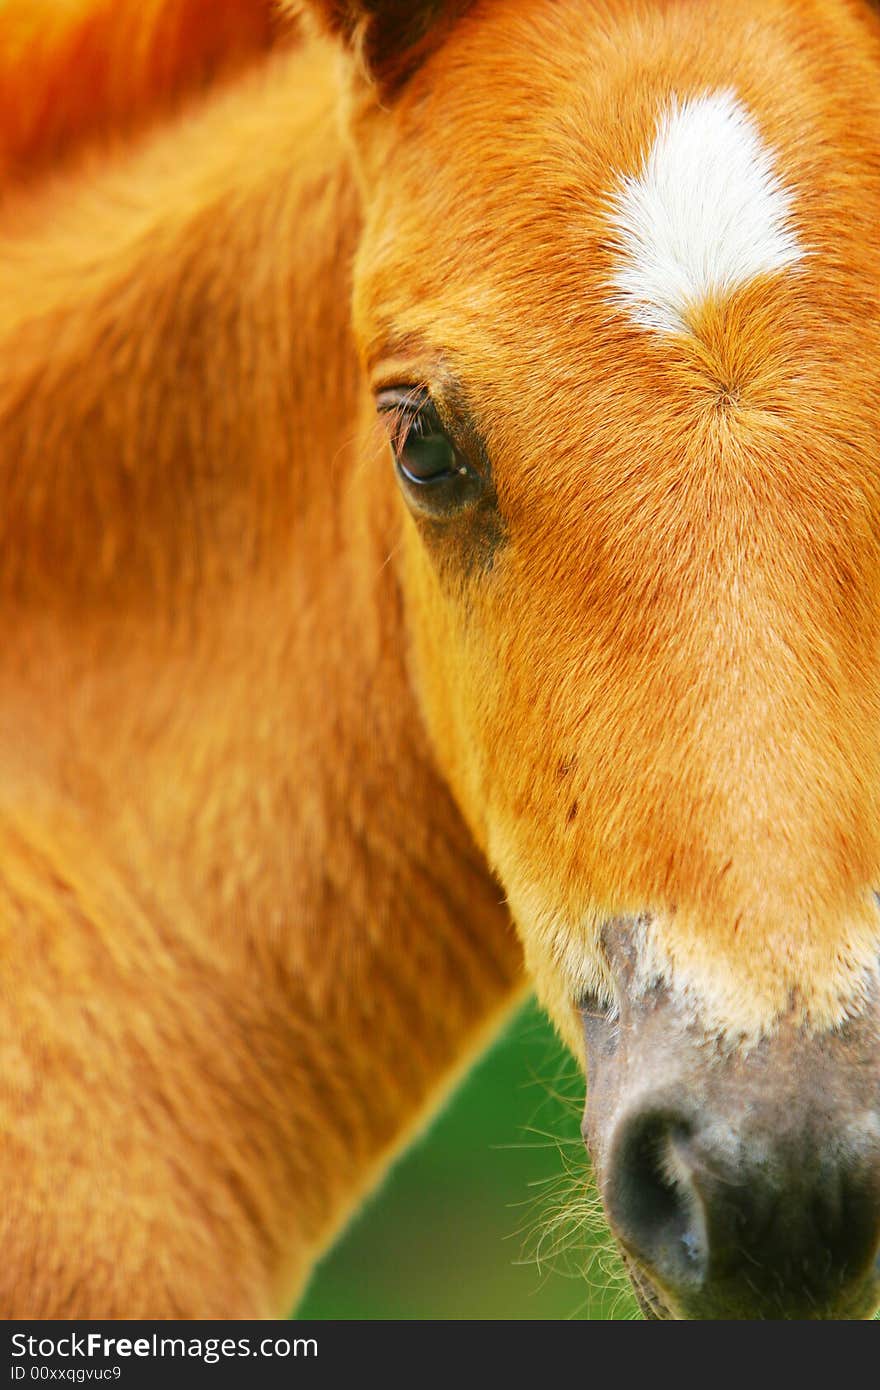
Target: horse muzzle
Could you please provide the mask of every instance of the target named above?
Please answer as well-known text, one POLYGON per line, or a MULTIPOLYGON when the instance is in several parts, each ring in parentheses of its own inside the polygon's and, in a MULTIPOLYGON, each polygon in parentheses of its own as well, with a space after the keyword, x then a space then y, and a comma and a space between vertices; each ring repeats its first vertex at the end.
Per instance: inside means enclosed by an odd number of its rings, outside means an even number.
POLYGON ((583 1130, 611 1228, 623 1250, 638 1299, 647 1317, 701 1319, 845 1319, 870 1317, 880 1303, 880 1014, 876 998, 859 1018, 834 1031, 812 1035, 787 1023, 748 1049, 722 1049, 716 1039, 706 1037, 667 992, 659 988, 630 999, 622 992, 619 1016, 612 1020, 584 1010, 588 1065, 588 1096, 583 1130))

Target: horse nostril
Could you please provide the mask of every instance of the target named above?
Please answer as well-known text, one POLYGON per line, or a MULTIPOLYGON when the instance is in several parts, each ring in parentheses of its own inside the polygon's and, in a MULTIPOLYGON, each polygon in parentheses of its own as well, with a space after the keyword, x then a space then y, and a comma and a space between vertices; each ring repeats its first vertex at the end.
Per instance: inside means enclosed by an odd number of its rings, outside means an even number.
POLYGON ((705 1220, 701 1201, 693 1180, 693 1167, 689 1154, 691 1128, 686 1118, 672 1111, 653 1111, 634 1115, 623 1123, 612 1151, 605 1196, 611 1221, 624 1245, 662 1281, 677 1289, 695 1288, 704 1281, 708 1260, 705 1220))
POLYGON ((880 1226, 880 1179, 876 1155, 843 1129, 823 1153, 813 1130, 791 1133, 781 1124, 777 1133, 752 1144, 720 1124, 696 1126, 687 1113, 667 1103, 630 1111, 614 1128, 602 1188, 612 1228, 635 1263, 634 1280, 648 1279, 681 1315, 705 1317, 802 1316, 863 1316, 874 1308, 878 1293, 880 1226))

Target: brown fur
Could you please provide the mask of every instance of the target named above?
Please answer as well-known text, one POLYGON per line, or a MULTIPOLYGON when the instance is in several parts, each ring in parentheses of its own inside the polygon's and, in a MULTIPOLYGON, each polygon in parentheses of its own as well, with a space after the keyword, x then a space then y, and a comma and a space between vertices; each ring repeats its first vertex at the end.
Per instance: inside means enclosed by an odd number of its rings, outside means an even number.
POLYGON ((266 54, 274 42, 292 37, 293 23, 284 24, 274 0, 142 0, 138 5, 112 0, 0 0, 0 177, 27 178, 92 141, 116 140, 183 104, 184 98, 223 78, 238 74, 247 64, 266 54))
POLYGON ((86 178, 53 181, 7 209, 3 242, 2 505, 2 908, 3 1246, 0 1303, 5 1316, 279 1316, 288 1310, 312 1259, 519 991, 519 949, 500 898, 434 768, 408 684, 394 551, 398 523, 379 459, 358 461, 352 427, 359 385, 347 324, 347 267, 359 217, 332 118, 331 64, 317 51, 281 59, 150 142, 136 160, 109 159, 86 178))
MULTIPOLYGON (((877 24, 855 3, 732 0, 719 27, 712 6, 485 1, 447 14, 439 47, 386 27, 380 62, 367 6, 311 6, 358 49, 346 85, 348 136, 337 133, 336 51, 315 37, 304 52, 280 53, 141 141, 19 190, 4 208, 0 398, 0 588, 5 636, 0 667, 2 1035, 4 1224, 0 1298, 5 1316, 240 1316, 284 1313, 317 1252, 520 991, 519 951, 502 898, 508 893, 539 990, 580 1056, 569 956, 608 987, 592 923, 604 914, 655 912, 657 968, 684 984, 716 1031, 766 1030, 794 998, 800 1020, 821 1028, 853 1007, 878 934, 864 895, 880 878, 877 476, 880 341, 874 240, 880 194, 877 24), (599 306, 613 256, 603 204, 615 173, 639 162, 659 94, 737 83, 798 188, 801 235, 820 251, 796 281, 759 283, 702 313, 693 349, 668 348, 599 306), (504 530, 487 545, 461 527, 443 534, 411 518, 396 490, 368 388, 417 381, 441 395, 458 381, 491 449, 504 530), (348 322, 354 256, 355 322, 362 369, 348 322)), ((51 148, 38 133, 9 144, 17 159, 51 148)), ((127 123, 131 111, 99 100, 94 122, 127 123)))

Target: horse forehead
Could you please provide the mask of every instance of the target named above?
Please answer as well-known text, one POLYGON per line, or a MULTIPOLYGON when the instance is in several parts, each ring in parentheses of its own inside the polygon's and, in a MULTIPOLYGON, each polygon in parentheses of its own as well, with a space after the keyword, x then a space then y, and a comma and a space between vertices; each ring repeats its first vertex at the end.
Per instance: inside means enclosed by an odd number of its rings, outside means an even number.
POLYGON ((613 279, 617 298, 638 324, 663 335, 689 331, 688 315, 714 297, 721 298, 762 275, 771 276, 795 268, 806 255, 791 219, 794 195, 777 174, 775 157, 747 107, 730 89, 683 101, 673 97, 659 114, 652 144, 637 174, 623 174, 613 197, 610 220, 619 238, 619 256, 613 279))
MULTIPOLYGON (((388 338, 424 343, 415 368, 433 385, 432 367, 441 360, 466 389, 474 417, 486 424, 505 506, 527 506, 560 487, 563 502, 585 477, 618 494, 637 455, 702 476, 724 446, 729 454, 776 459, 824 478, 828 459, 858 479, 880 414, 876 361, 880 359, 880 313, 865 314, 865 302, 880 300, 868 212, 880 210, 880 170, 839 120, 840 106, 776 14, 764 44, 762 8, 745 4, 753 23, 746 43, 739 17, 686 43, 684 10, 657 7, 652 41, 626 30, 627 4, 606 21, 616 32, 595 35, 593 6, 536 3, 512 20, 505 6, 486 6, 419 75, 387 128, 393 143, 369 193, 371 212, 359 262, 356 324, 364 356, 371 364, 387 355, 388 338), (834 445, 846 416, 845 449, 834 445), (775 69, 787 57, 796 70, 775 69), (859 377, 845 365, 859 359, 859 377)), ((864 118, 880 139, 879 115, 873 106, 864 118)))
MULTIPOLYGON (((831 91, 818 70, 821 36, 797 24, 782 6, 743 4, 723 26, 701 26, 685 8, 618 5, 610 14, 598 5, 536 3, 525 7, 481 6, 417 76, 390 128, 393 145, 376 169, 385 190, 382 221, 385 232, 400 217, 405 230, 397 246, 423 244, 423 255, 453 240, 452 270, 466 262, 473 277, 485 271, 495 283, 519 271, 524 304, 530 287, 539 305, 539 286, 526 284, 527 246, 541 246, 545 282, 551 284, 555 268, 592 284, 605 269, 601 261, 570 264, 580 235, 601 251, 608 236, 626 243, 617 281, 628 273, 642 283, 617 284, 622 294, 655 310, 654 323, 667 328, 683 292, 644 287, 652 261, 654 278, 677 277, 702 289, 744 283, 749 276, 794 266, 805 253, 795 227, 804 208, 792 204, 807 181, 807 221, 821 208, 824 233, 853 229, 851 198, 877 182, 860 141, 838 119, 853 73, 839 72, 840 91, 831 91), (846 157, 847 180, 836 178, 846 157)), ((394 247, 373 246, 379 260, 394 247)), ((865 119, 877 123, 873 106, 865 119)))

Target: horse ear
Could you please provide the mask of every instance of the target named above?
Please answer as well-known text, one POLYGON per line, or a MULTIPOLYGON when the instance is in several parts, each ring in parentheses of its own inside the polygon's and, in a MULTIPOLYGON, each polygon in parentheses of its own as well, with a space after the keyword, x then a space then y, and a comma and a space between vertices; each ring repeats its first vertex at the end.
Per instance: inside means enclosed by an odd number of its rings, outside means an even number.
POLYGON ((413 72, 428 53, 441 42, 444 34, 473 0, 294 0, 291 8, 311 12, 324 30, 343 40, 368 75, 385 94, 392 92, 413 72))

